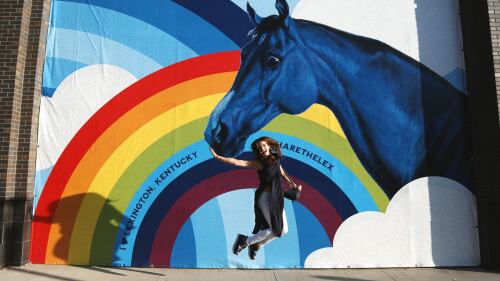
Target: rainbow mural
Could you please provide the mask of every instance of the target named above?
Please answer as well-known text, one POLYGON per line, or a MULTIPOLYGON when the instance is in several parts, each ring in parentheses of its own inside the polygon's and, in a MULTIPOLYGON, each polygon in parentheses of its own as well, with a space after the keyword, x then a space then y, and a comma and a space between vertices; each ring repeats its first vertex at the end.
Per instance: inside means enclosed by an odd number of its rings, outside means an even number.
MULTIPOLYGON (((31 258, 37 263, 104 264, 108 265, 167 266, 174 264, 176 243, 188 243, 179 234, 189 231, 190 216, 212 199, 242 189, 255 188, 258 184, 255 172, 247 170, 242 171, 213 160, 203 139, 203 130, 210 112, 230 87, 239 64, 239 52, 223 52, 184 61, 151 74, 123 91, 99 110, 79 131, 66 148, 49 176, 37 206, 33 227, 34 240, 31 258)), ((306 230, 311 224, 325 235, 324 246, 329 244, 341 222, 348 217, 360 211, 384 209, 388 202, 385 195, 357 161, 333 115, 325 107, 315 106, 299 116, 284 116, 275 120, 261 132, 280 140, 287 159, 284 163, 290 172, 305 188, 304 195, 295 206, 291 206, 298 220, 308 217, 318 221, 297 225, 295 244, 307 244, 306 230), (333 164, 335 173, 323 165, 324 161, 333 164)), ((296 250, 299 257, 295 266, 302 265, 311 247, 296 250)), ((222 249, 227 258, 227 245, 222 249)))
MULTIPOLYGON (((158 1, 54 0, 52 4, 44 72, 34 217, 30 258, 33 263, 91 265, 174 267, 245 267, 249 268, 304 267, 306 258, 314 251, 331 246, 334 236, 342 222, 361 211, 385 211, 389 203, 389 198, 365 170, 351 148, 334 115, 325 107, 316 104, 300 115, 281 115, 249 139, 248 143, 264 134, 280 141, 285 157, 283 164, 295 181, 305 188, 299 201, 292 203, 287 200, 285 207, 289 223, 289 233, 260 251, 257 260, 252 261, 244 255, 234 256, 230 249, 236 233, 250 232, 253 225, 253 193, 259 181, 254 171, 227 166, 213 159, 203 135, 210 113, 232 85, 240 64, 240 49, 249 39, 246 35, 252 26, 243 7, 246 2, 213 0, 207 5, 191 0, 158 1), (98 97, 106 95, 106 87, 93 84, 96 76, 105 85, 108 72, 125 86, 99 104, 98 97), (63 107, 56 100, 61 97, 73 100, 79 96, 90 113, 85 118, 67 102, 63 107), (64 134, 68 135, 67 144, 61 140, 64 134), (51 150, 57 143, 61 150, 51 150), (62 111, 70 113, 67 120, 62 111), (69 123, 73 124, 70 130, 65 127, 69 123)), ((256 5, 261 13, 272 12, 271 7, 256 5)), ((246 147, 242 158, 251 158, 250 148, 246 147)), ((288 1, 292 9, 298 1, 288 1)))

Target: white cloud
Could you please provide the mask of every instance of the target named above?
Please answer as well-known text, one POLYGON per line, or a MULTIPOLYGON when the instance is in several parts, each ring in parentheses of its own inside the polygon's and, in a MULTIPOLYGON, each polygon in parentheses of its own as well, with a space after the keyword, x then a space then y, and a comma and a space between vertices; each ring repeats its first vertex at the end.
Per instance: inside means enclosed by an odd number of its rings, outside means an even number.
POLYGON ((379 40, 418 60, 418 38, 416 21, 415 16, 415 7, 414 0, 357 0, 353 1, 335 0, 302 0, 297 5, 292 14, 293 18, 305 19, 320 23, 345 31, 355 34, 379 40))
POLYGON ((85 67, 74 72, 64 79, 58 87, 52 97, 42 97, 40 110, 38 143, 39 143, 37 162, 37 170, 42 170, 53 166, 66 146, 76 133, 88 120, 91 116, 113 97, 128 86, 137 81, 135 77, 125 70, 116 66, 99 64, 85 67))
POLYGON ((381 267, 400 267, 467 266, 478 266, 480 261, 475 197, 469 190, 459 183, 448 178, 436 177, 426 177, 415 180, 401 188, 390 202, 385 214, 378 212, 365 212, 359 213, 347 219, 339 228, 334 238, 333 247, 320 249, 309 255, 305 262, 305 267, 320 268, 333 268, 358 267, 362 268, 381 267))

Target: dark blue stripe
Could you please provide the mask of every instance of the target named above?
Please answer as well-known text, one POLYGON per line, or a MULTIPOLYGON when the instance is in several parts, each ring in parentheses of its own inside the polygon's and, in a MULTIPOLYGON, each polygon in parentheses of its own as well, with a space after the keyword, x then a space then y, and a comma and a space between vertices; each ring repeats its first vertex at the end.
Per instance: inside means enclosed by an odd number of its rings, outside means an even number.
POLYGON ((197 14, 199 16, 203 18, 229 37, 235 43, 242 47, 250 40, 247 34, 254 27, 250 21, 246 12, 232 2, 225 0, 211 0, 209 4, 201 4, 200 1, 192 0, 174 0, 174 2, 197 14))
MULTIPOLYGON (((204 30, 204 25, 210 25, 198 15, 171 1, 144 0, 140 1, 124 0, 120 1, 108 0, 57 0, 60 1, 74 2, 101 7, 125 14, 148 23, 163 31, 182 42, 187 46, 200 55, 224 51, 239 49, 238 45, 223 34, 223 32, 218 30, 219 34, 215 34, 204 30)), ((219 11, 221 16, 224 16, 225 11, 219 11)))
MULTIPOLYGON (((193 186, 211 176, 230 171, 235 170, 240 168, 223 164, 218 161, 211 159, 198 165, 181 175, 164 188, 150 208, 144 218, 142 223, 139 228, 137 238, 135 242, 131 266, 149 266, 149 259, 153 242, 158 228, 162 220, 176 201, 193 186)), ((309 166, 299 161, 287 157, 282 163, 289 173, 300 178, 312 186, 326 198, 332 206, 336 208, 339 214, 344 220, 357 212, 353 204, 333 181, 309 166)), ((240 158, 245 159, 253 158, 252 153, 246 152, 240 158)))

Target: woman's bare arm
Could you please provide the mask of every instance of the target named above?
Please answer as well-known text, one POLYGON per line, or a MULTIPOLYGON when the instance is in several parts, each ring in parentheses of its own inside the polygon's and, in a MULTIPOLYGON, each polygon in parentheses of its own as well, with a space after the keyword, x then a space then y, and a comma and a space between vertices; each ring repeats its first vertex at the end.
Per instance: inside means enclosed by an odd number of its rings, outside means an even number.
POLYGON ((282 166, 280 164, 280 169, 281 175, 288 183, 292 188, 296 188, 300 190, 302 189, 302 186, 300 185, 295 184, 293 181, 284 170, 282 166))
POLYGON ((247 160, 243 160, 229 157, 225 157, 218 155, 210 146, 210 150, 215 159, 216 159, 224 163, 240 167, 242 167, 260 169, 262 168, 260 163, 257 161, 247 160))
POLYGON ((282 177, 288 182, 289 186, 292 186, 293 182, 292 181, 287 175, 284 170, 282 166, 280 164, 280 172, 282 177))

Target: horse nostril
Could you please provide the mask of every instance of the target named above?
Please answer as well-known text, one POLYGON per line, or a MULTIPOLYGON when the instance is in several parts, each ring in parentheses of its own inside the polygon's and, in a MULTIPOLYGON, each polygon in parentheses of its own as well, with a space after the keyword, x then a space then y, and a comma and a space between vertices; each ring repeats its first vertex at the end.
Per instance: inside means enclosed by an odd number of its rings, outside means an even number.
POLYGON ((222 122, 219 122, 216 128, 214 129, 213 134, 214 142, 218 145, 222 145, 226 141, 228 133, 228 129, 226 125, 222 122))

